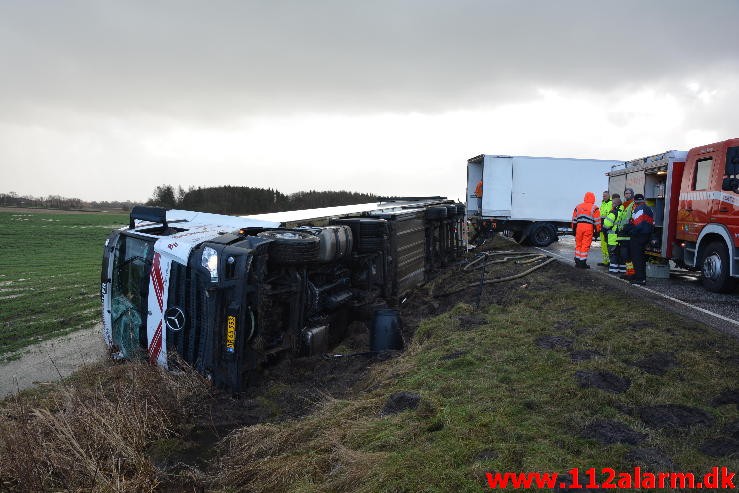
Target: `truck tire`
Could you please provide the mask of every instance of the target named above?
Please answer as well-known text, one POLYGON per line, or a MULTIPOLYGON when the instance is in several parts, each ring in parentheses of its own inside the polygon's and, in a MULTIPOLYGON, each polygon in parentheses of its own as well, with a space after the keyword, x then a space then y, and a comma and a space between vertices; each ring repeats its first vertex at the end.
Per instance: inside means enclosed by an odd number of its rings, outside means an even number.
POLYGON ((299 264, 317 261, 319 257, 320 239, 313 234, 307 231, 283 230, 269 230, 258 233, 257 236, 263 238, 273 240, 270 246, 269 255, 271 260, 276 263, 283 264, 299 264))
POLYGON ((729 254, 726 245, 720 241, 713 241, 707 245, 702 256, 702 283, 705 288, 710 291, 720 293, 726 293, 732 291, 736 285, 736 280, 730 276, 729 254))
POLYGON ((545 247, 557 240, 557 233, 555 227, 550 223, 542 222, 544 223, 536 223, 531 226, 527 239, 531 245, 539 247, 545 247))

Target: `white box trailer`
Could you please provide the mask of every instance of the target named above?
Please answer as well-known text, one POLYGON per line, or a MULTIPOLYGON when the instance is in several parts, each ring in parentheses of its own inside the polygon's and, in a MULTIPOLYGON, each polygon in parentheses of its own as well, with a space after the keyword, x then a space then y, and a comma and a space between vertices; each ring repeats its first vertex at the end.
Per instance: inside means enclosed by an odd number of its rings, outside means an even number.
POLYGON ((608 174, 614 167, 623 165, 624 161, 585 159, 496 155, 482 154, 467 160, 467 205, 468 217, 478 232, 499 231, 509 230, 517 241, 531 243, 537 246, 545 246, 557 240, 557 235, 571 232, 571 218, 574 207, 583 201, 584 194, 589 191, 595 193, 598 205, 603 191, 608 189, 608 174), (477 184, 482 179, 483 191, 481 199, 475 195, 477 184))

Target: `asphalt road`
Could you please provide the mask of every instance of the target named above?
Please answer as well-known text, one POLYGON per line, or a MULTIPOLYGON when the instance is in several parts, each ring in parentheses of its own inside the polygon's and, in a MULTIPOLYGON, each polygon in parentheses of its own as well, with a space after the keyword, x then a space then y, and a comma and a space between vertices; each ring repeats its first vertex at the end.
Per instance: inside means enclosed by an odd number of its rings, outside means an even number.
MULTIPOLYGON (((669 279, 648 278, 646 287, 629 285, 626 281, 615 279, 626 287, 643 290, 652 299, 661 299, 663 305, 739 337, 739 287, 729 294, 720 294, 709 292, 703 288, 700 279, 700 274, 679 269, 672 269, 669 279)), ((559 241, 543 248, 529 247, 535 250, 543 251, 574 267, 574 254, 575 242, 573 236, 562 236, 559 241)), ((589 272, 614 281, 614 276, 608 275, 606 267, 600 267, 596 264, 601 261, 600 242, 593 242, 590 252, 588 263, 592 267, 589 272)))

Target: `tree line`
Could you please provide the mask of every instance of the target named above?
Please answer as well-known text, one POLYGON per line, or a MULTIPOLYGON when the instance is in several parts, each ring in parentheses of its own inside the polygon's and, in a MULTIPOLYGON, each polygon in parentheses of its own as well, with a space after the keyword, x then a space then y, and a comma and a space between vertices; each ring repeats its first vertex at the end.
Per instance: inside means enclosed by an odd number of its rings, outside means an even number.
POLYGON ((345 191, 302 191, 290 194, 285 194, 275 189, 239 186, 228 186, 191 188, 186 191, 181 187, 175 188, 170 185, 157 186, 147 205, 226 214, 255 214, 356 204, 378 201, 378 195, 345 191))
MULTIPOLYGON (((156 186, 152 196, 145 204, 148 205, 224 214, 240 214, 245 215, 356 204, 378 201, 378 196, 371 194, 343 191, 302 191, 290 194, 283 193, 275 189, 238 186, 202 187, 185 189, 181 187, 174 188, 170 185, 156 186)), ((119 210, 128 211, 141 202, 127 201, 90 201, 53 195, 38 197, 17 194, 14 192, 0 193, 0 207, 20 207, 71 210, 119 210)))
POLYGON ((94 209, 96 210, 115 209, 128 211, 137 203, 130 201, 84 201, 78 198, 72 198, 55 195, 43 196, 39 197, 27 195, 20 195, 14 192, 0 193, 0 207, 19 207, 70 210, 94 209))

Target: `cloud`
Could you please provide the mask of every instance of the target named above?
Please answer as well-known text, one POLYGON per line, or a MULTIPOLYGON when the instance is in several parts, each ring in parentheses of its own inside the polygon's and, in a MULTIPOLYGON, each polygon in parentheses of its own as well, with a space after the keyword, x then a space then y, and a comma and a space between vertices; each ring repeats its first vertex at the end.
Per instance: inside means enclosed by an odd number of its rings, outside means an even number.
POLYGON ((480 153, 629 160, 671 149, 683 150, 732 136, 713 118, 725 111, 725 98, 737 96, 728 85, 715 85, 710 88, 686 84, 682 90, 672 93, 647 86, 635 91, 603 93, 595 91, 540 88, 533 99, 482 108, 430 113, 377 112, 372 114, 301 113, 296 115, 248 116, 220 125, 161 117, 100 118, 50 114, 41 119, 66 122, 55 128, 0 124, 0 156, 14 168, 13 190, 19 193, 58 193, 90 199, 146 199, 157 185, 165 183, 184 186, 239 185, 277 188, 283 191, 345 189, 388 195, 444 195, 462 200, 465 194, 465 160, 480 153), (706 91, 714 96, 705 98, 700 95, 706 91))
POLYGON ((464 196, 464 162, 474 154, 487 153, 628 159, 676 148, 683 149, 738 135, 739 112, 733 111, 739 96, 739 31, 733 26, 739 15, 739 1, 715 0, 709 4, 687 0, 624 0, 617 2, 526 0, 420 0, 360 2, 112 1, 0 2, 0 169, 7 192, 77 196, 88 199, 145 199, 160 183, 200 186, 231 184, 279 188, 283 191, 340 188, 386 194, 464 196))
POLYGON ((0 62, 6 69, 0 86, 3 105, 26 111, 40 105, 53 105, 83 111, 123 114, 151 113, 203 120, 246 115, 321 111, 347 113, 387 111, 437 112, 528 99, 542 86, 607 90, 651 80, 667 81, 730 61, 735 64, 739 33, 732 24, 739 15, 739 2, 718 0, 709 5, 690 1, 550 2, 546 0, 512 1, 388 1, 372 2, 234 2, 45 2, 6 2, 0 9, 0 62))

